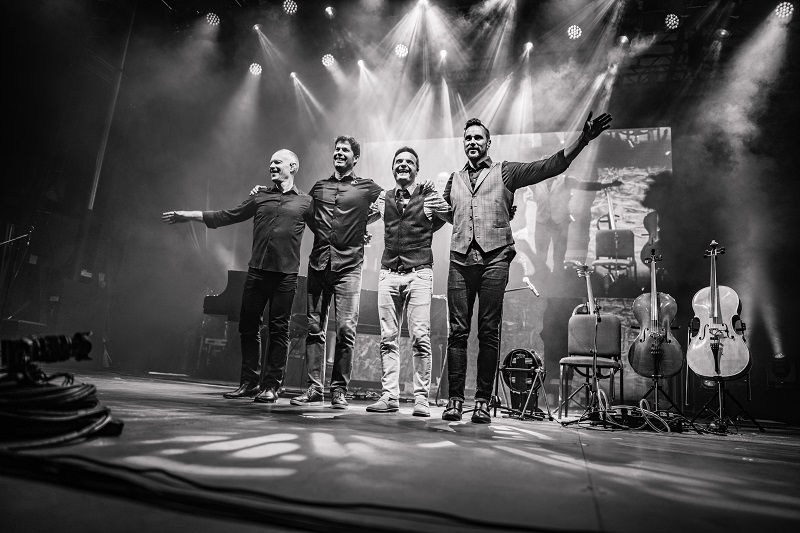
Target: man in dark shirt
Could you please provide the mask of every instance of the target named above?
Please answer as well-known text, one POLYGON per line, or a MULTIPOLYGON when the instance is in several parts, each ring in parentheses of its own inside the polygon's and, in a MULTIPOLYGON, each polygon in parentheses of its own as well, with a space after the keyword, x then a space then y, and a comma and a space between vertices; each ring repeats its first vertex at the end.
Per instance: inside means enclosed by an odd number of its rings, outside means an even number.
POLYGON ((338 409, 347 409, 346 393, 351 374, 360 300, 364 243, 370 209, 383 189, 371 180, 357 177, 353 170, 360 156, 360 145, 353 137, 340 136, 336 139, 333 157, 334 171, 330 177, 317 181, 309 192, 314 202, 313 226, 315 237, 312 251, 309 260, 307 282, 308 297, 307 304, 308 332, 306 342, 306 362, 308 374, 308 388, 303 394, 291 400, 294 405, 318 404, 322 402, 325 364, 325 343, 328 314, 332 299, 335 307, 336 340, 330 388, 332 392, 331 407, 338 409))
POLYGON ((225 398, 245 398, 254 397, 255 401, 272 403, 277 400, 284 373, 289 348, 289 327, 292 306, 296 290, 301 240, 306 223, 312 223, 313 203, 311 196, 298 191, 294 184, 295 175, 299 167, 298 157, 292 152, 283 148, 273 155, 270 162, 270 173, 274 186, 260 190, 233 209, 220 211, 171 211, 162 214, 162 220, 169 224, 191 221, 204 222, 210 229, 254 219, 252 254, 243 292, 239 325, 242 354, 240 386, 237 390, 224 394, 225 398), (269 344, 266 360, 266 371, 262 377, 262 368, 259 328, 266 305, 269 304, 269 344))
POLYGON ((491 143, 489 129, 478 119, 469 119, 464 128, 463 143, 468 162, 461 171, 452 174, 445 188, 444 199, 453 207, 453 229, 448 284, 448 301, 450 329, 447 352, 449 388, 449 400, 442 419, 454 421, 462 418, 467 365, 467 345, 475 300, 479 299, 478 318, 478 340, 477 381, 472 422, 490 424, 489 403, 492 397, 493 382, 499 359, 499 344, 502 309, 510 262, 516 253, 510 223, 514 192, 521 187, 531 185, 562 173, 586 145, 610 126, 611 115, 603 114, 593 120, 590 112, 579 138, 565 149, 545 159, 529 163, 493 162, 487 153, 491 143))

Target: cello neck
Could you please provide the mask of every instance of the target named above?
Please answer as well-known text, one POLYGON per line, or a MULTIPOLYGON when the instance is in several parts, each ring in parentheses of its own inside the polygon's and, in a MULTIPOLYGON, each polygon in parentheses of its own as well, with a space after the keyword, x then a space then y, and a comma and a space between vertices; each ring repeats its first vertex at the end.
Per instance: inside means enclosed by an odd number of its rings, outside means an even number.
POLYGON ((724 253, 724 248, 718 248, 718 243, 712 240, 711 245, 711 249, 706 252, 706 255, 711 258, 710 275, 710 282, 709 286, 710 294, 710 316, 712 323, 719 324, 721 319, 721 311, 719 293, 719 288, 717 282, 716 257, 720 254, 724 253))
POLYGON ((650 318, 651 322, 651 328, 656 331, 659 327, 658 319, 659 317, 659 300, 656 282, 656 271, 657 269, 656 262, 661 260, 661 256, 655 254, 655 249, 651 249, 651 256, 649 261, 650 271, 650 280, 651 288, 650 292, 651 302, 651 314, 650 318))

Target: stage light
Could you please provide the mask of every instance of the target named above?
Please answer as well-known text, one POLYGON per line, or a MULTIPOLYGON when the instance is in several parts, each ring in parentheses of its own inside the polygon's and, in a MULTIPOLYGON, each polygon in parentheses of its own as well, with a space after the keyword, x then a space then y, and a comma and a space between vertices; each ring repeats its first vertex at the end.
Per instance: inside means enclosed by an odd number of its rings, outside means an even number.
POLYGON ((364 61, 362 60, 358 60, 357 62, 358 66, 363 68, 364 66, 364 61))
POLYGON ((332 19, 336 16, 336 12, 334 8, 330 6, 329 6, 325 8, 325 14, 328 19, 332 19))
POLYGON ((254 32, 255 31, 259 31, 260 30, 260 26, 259 24, 255 24, 253 27, 254 32))
POLYGON ((207 23, 213 26, 215 26, 219 25, 220 21, 219 16, 214 13, 208 13, 206 16, 207 23))
POLYGON ((618 37, 617 42, 619 46, 623 47, 627 46, 631 43, 629 39, 626 35, 622 35, 618 37))
POLYGON ((297 77, 296 73, 291 71, 290 76, 292 79, 296 79, 297 77))
POLYGON ((322 64, 326 67, 331 67, 334 63, 334 59, 333 55, 329 54, 325 54, 322 58, 322 64))
POLYGON ((665 24, 666 28, 670 30, 674 30, 678 28, 680 21, 679 17, 675 13, 671 13, 666 16, 665 20, 665 24))
POLYGON ((528 52, 532 50, 534 46, 532 42, 527 42, 525 45, 525 51, 528 52))
POLYGON ((443 61, 445 59, 447 55, 447 51, 445 50, 441 50, 440 52, 440 56, 443 61))
POLYGON ((407 46, 403 44, 399 44, 395 47, 394 51, 398 58, 405 58, 408 54, 409 51, 407 46))
POLYGON ((260 75, 262 71, 262 67, 257 63, 252 63, 249 68, 249 73, 255 76, 256 76, 260 75))
POLYGON ((567 32, 569 39, 573 40, 578 39, 582 35, 582 31, 580 27, 576 25, 571 25, 567 30, 567 32))
POLYGON ((428 5, 428 1, 426 0, 419 0, 419 4, 423 6, 423 7, 427 7, 428 5))
POLYGON ((721 40, 726 39, 730 36, 730 32, 726 29, 722 28, 718 28, 720 29, 715 30, 714 35, 717 40, 721 40))
POLYGON ((297 11, 298 7, 297 3, 293 0, 285 0, 283 3, 283 8, 286 14, 290 15, 294 15, 297 11))
POLYGON ((791 16, 793 13, 794 7, 791 2, 781 2, 774 10, 775 15, 780 18, 785 18, 791 16))

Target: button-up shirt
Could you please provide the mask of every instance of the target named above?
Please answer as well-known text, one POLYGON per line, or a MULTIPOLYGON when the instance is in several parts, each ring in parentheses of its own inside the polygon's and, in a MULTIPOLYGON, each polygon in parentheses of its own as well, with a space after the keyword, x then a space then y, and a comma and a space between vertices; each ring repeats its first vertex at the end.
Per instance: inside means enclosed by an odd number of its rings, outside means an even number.
MULTIPOLYGON (((569 164, 565 158, 563 149, 548 158, 527 163, 503 161, 501 165, 502 179, 507 189, 513 193, 519 188, 531 185, 562 173, 568 168, 569 164)), ((500 261, 510 261, 516 253, 512 244, 486 254, 474 240, 465 254, 459 253, 451 250, 451 261, 464 266, 479 264, 487 265, 500 261)), ((492 164, 491 158, 487 155, 474 166, 469 160, 462 170, 467 171, 473 187, 481 171, 490 168, 492 164)), ((450 192, 454 175, 451 175, 443 194, 445 201, 450 204, 450 192)))
POLYGON ((313 214, 313 202, 311 196, 301 192, 295 187, 284 193, 278 186, 260 191, 249 197, 238 206, 229 210, 203 211, 203 220, 208 228, 215 228, 240 222, 254 218, 252 255, 248 265, 253 268, 284 273, 295 273, 299 271, 301 241, 306 223, 311 223, 313 214))
MULTIPOLYGON (((446 222, 452 222, 452 212, 449 204, 445 202, 441 194, 436 191, 429 191, 424 197, 423 210, 428 220, 432 220, 435 216, 446 222)), ((406 188, 408 196, 401 195, 402 188, 398 187, 395 188, 395 196, 398 202, 402 202, 404 208, 408 203, 418 185, 415 181, 406 188)), ((383 218, 385 207, 385 197, 386 191, 382 191, 377 200, 376 205, 381 218, 383 218)))
POLYGON ((371 207, 383 189, 373 181, 350 174, 339 179, 334 176, 316 182, 309 193, 314 200, 314 218, 315 240, 309 260, 309 268, 316 270, 324 270, 330 265, 332 271, 340 271, 361 266, 363 262, 364 237, 371 207))

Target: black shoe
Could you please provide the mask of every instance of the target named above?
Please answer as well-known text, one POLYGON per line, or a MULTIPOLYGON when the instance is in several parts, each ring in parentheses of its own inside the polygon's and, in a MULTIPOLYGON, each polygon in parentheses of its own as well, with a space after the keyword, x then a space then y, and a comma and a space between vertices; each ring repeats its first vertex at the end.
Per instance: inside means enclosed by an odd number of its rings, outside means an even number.
POLYGON ((348 409, 348 403, 346 397, 346 391, 341 388, 335 388, 332 394, 331 407, 335 409, 348 409))
POLYGON ((223 397, 228 399, 247 398, 251 398, 257 395, 260 391, 260 387, 247 382, 241 384, 237 390, 235 391, 223 394, 223 397))
POLYGON ((303 394, 290 400, 290 404, 295 405, 321 405, 323 400, 323 396, 322 392, 310 386, 303 394))
POLYGON ((491 423, 491 417, 488 408, 488 404, 486 400, 476 400, 474 410, 471 419, 473 423, 487 424, 491 423))
POLYGON ((463 401, 458 399, 450 398, 446 407, 442 415, 442 420, 453 421, 460 421, 462 417, 463 401))
POLYGON ((254 402, 268 403, 272 403, 276 402, 279 396, 278 390, 274 387, 267 387, 254 397, 254 402))

